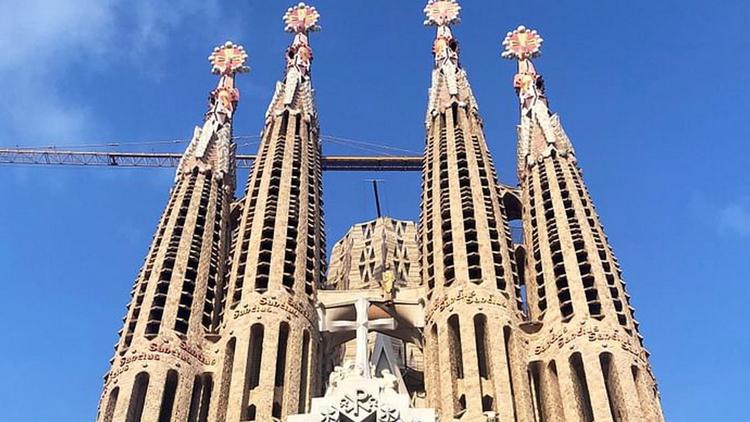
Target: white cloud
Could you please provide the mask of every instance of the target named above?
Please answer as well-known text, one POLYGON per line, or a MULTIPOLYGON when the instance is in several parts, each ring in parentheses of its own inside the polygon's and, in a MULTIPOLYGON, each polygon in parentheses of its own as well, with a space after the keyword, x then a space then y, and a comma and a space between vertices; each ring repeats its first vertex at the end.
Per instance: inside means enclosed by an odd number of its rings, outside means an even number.
MULTIPOLYGON (((216 0, 173 0, 167 1, 133 0, 23 0, 3 7, 0 20, 0 91, 4 93, 0 107, 0 144, 63 144, 83 140, 89 141, 97 137, 99 120, 93 109, 85 103, 71 101, 64 93, 65 72, 70 66, 84 62, 87 68, 104 71, 119 62, 139 60, 146 56, 159 58, 177 28, 186 24, 188 19, 199 21, 200 25, 209 27, 219 20, 220 10, 216 0)), ((143 71, 159 73, 159 67, 167 64, 156 59, 147 61, 152 68, 143 71)))
POLYGON ((742 236, 750 236, 750 199, 744 198, 726 206, 719 211, 719 221, 721 230, 727 232, 742 236))

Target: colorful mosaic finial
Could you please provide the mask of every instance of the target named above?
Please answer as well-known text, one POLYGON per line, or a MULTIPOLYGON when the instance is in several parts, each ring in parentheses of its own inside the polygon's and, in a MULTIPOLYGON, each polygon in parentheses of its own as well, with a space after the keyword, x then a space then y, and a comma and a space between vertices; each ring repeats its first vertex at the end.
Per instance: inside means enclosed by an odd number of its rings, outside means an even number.
POLYGON ((429 1, 424 10, 426 16, 425 25, 432 26, 446 26, 460 22, 459 13, 462 7, 454 0, 429 0, 429 1))
POLYGON ((208 58, 212 65, 212 72, 216 74, 225 75, 232 75, 236 73, 244 73, 250 71, 246 64, 248 56, 243 47, 232 43, 231 41, 227 41, 224 45, 215 48, 212 53, 208 58))
POLYGON ((283 17, 285 24, 285 31, 297 33, 305 33, 309 31, 315 31, 320 29, 317 23, 320 17, 320 15, 315 7, 306 5, 304 2, 301 2, 295 6, 289 8, 283 17))
POLYGON ((522 25, 513 31, 508 32, 503 42, 504 50, 501 55, 504 58, 510 59, 527 60, 536 57, 541 54, 541 45, 544 39, 534 30, 530 30, 522 25))

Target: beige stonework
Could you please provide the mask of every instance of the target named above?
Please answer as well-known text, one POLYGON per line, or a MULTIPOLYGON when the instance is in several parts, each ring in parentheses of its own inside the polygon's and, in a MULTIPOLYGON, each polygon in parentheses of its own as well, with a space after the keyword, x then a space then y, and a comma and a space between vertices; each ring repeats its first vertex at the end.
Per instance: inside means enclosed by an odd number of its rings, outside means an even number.
POLYGON ((245 50, 228 42, 210 56, 220 82, 212 94, 204 124, 196 130, 179 166, 169 199, 138 277, 101 396, 97 422, 233 422, 266 421, 423 422, 664 422, 658 391, 618 261, 608 241, 559 116, 549 111, 543 81, 530 60, 538 55, 542 40, 536 32, 520 27, 506 36, 504 57, 519 61, 514 83, 520 106, 518 133, 518 188, 500 185, 484 135, 482 120, 452 32, 460 8, 454 0, 429 0, 426 23, 437 27, 427 113, 419 224, 385 217, 354 225, 333 248, 330 266, 326 269, 319 130, 310 72, 312 53, 307 35, 317 28, 318 11, 301 3, 285 14, 286 29, 295 37, 286 53, 286 69, 267 110, 259 150, 242 198, 234 199, 235 171, 231 121, 238 98, 233 77, 244 69, 245 50), (521 220, 524 238, 513 239, 508 226, 512 220, 521 220))

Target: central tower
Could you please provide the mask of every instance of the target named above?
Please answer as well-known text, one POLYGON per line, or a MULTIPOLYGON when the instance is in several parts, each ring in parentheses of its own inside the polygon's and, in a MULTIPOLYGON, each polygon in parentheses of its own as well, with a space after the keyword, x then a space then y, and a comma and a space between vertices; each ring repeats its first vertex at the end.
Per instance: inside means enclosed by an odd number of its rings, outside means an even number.
POLYGON ((431 0, 425 9, 426 24, 437 27, 433 48, 434 62, 426 121, 426 143, 422 176, 422 198, 419 231, 422 250, 422 271, 428 302, 425 312, 426 361, 432 362, 427 366, 426 383, 430 406, 440 410, 443 418, 461 418, 465 420, 483 420, 485 413, 496 412, 504 420, 512 420, 516 411, 512 384, 513 374, 526 370, 521 366, 515 367, 513 329, 522 318, 515 263, 512 258, 512 243, 493 163, 485 141, 477 103, 459 59, 459 46, 451 31, 451 25, 458 22, 460 7, 454 0, 431 0))

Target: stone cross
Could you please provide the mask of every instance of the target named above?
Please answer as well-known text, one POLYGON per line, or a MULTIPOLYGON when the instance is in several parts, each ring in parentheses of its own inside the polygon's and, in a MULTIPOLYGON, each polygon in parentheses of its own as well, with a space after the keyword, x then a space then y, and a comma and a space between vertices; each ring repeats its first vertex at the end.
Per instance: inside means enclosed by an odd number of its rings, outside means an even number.
POLYGON ((369 320, 368 311, 370 304, 369 300, 365 298, 359 298, 354 303, 356 314, 356 321, 332 321, 329 327, 329 331, 333 332, 352 331, 356 331, 356 366, 362 370, 364 378, 370 378, 371 376, 368 348, 368 331, 381 329, 394 330, 397 324, 394 318, 384 318, 373 320, 369 320))

